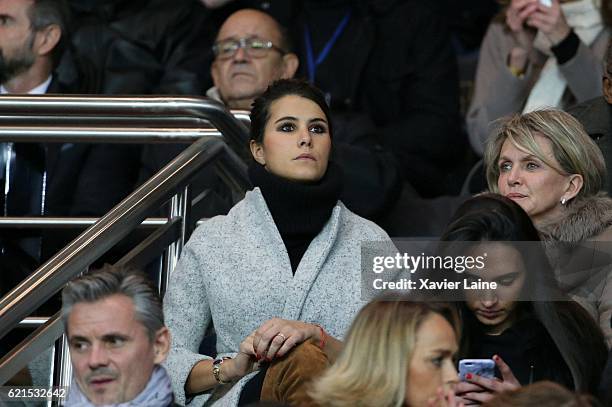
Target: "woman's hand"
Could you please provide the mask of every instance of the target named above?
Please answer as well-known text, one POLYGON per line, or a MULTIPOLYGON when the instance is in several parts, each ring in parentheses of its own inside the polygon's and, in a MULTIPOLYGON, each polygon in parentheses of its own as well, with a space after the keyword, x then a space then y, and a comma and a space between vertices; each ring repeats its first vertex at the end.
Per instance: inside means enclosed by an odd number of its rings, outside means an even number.
POLYGON ((225 362, 224 365, 228 365, 225 372, 222 371, 224 380, 231 381, 239 379, 253 371, 257 362, 254 350, 253 342, 255 334, 255 332, 253 332, 242 341, 239 347, 239 351, 234 358, 225 362))
POLYGON ((455 389, 455 393, 459 402, 463 402, 465 406, 473 405, 477 405, 490 400, 498 393, 519 388, 520 384, 507 364, 497 354, 493 358, 502 376, 502 380, 495 378, 491 379, 471 374, 466 375, 467 382, 460 382, 455 389))
POLYGON ((509 67, 518 72, 525 72, 527 65, 529 53, 532 49, 536 31, 526 25, 529 17, 538 10, 539 0, 513 0, 506 10, 506 23, 512 32, 518 46, 513 47, 510 52, 507 63, 509 67))
POLYGON ((539 0, 512 0, 506 11, 506 23, 510 29, 515 34, 525 30, 525 24, 530 15, 538 9, 539 0))
POLYGON ((557 45, 570 34, 571 29, 566 20, 560 5, 559 0, 552 0, 552 6, 548 7, 537 2, 537 10, 530 14, 526 21, 528 25, 535 28, 543 33, 551 42, 553 46, 557 45))
POLYGON ((253 345, 255 353, 257 359, 264 359, 270 361, 277 357, 282 357, 290 350, 297 345, 307 340, 312 338, 320 341, 321 329, 316 325, 303 322, 274 318, 261 325, 254 333, 253 345))

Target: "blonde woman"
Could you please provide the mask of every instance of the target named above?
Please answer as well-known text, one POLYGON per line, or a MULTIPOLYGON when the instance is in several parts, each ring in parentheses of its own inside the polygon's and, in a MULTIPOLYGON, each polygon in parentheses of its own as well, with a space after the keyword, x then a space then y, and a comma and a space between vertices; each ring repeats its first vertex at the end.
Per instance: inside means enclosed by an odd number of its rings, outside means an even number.
MULTIPOLYGON (((409 406, 446 405, 448 400, 440 400, 439 391, 449 390, 458 380, 453 357, 457 351, 458 319, 456 312, 450 305, 438 303, 385 300, 378 300, 370 303, 363 308, 353 322, 346 339, 345 347, 336 362, 312 387, 311 396, 319 406, 339 407, 368 406, 390 407, 409 406)), ((449 404, 454 405, 452 399, 449 404)))
MULTIPOLYGON (((507 120, 493 133, 486 146, 484 157, 488 187, 491 191, 500 193, 520 205, 530 217, 544 241, 548 242, 550 261, 555 265, 560 285, 589 311, 594 318, 598 320, 608 342, 608 346, 612 346, 612 330, 610 326, 612 313, 612 275, 609 265, 598 270, 584 270, 580 272, 562 273, 561 254, 567 259, 578 252, 560 252, 554 250, 555 242, 581 243, 595 241, 612 242, 612 201, 603 190, 606 171, 604 160, 601 152, 577 120, 565 112, 553 110, 541 110, 521 115, 516 115, 507 120)), ((610 245, 601 244, 604 250, 610 245)))

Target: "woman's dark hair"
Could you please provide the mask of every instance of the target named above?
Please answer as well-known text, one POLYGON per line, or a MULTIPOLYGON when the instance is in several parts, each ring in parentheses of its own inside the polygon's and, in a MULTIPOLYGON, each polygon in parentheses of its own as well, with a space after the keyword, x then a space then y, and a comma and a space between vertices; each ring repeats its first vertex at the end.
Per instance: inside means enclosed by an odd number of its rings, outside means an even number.
POLYGON ((259 143, 263 141, 264 132, 266 124, 270 118, 270 107, 273 102, 285 96, 294 95, 302 97, 311 100, 319 106, 325 115, 328 123, 328 130, 331 137, 333 133, 331 119, 331 114, 323 93, 317 88, 305 81, 294 79, 282 79, 276 81, 270 85, 264 93, 253 102, 252 109, 250 115, 251 124, 250 129, 250 140, 259 143))
POLYGON ((549 381, 541 381, 533 384, 497 394, 494 398, 483 404, 483 407, 557 407, 561 406, 566 407, 594 407, 600 405, 591 395, 573 393, 559 384, 549 381))
MULTIPOLYGON (((497 194, 487 193, 475 197, 465 202, 456 212, 440 240, 447 242, 507 241, 509 245, 518 247, 525 265, 526 272, 521 298, 528 300, 522 301, 516 312, 527 312, 540 322, 551 338, 571 373, 575 388, 580 391, 595 392, 606 358, 607 350, 601 330, 582 306, 571 300, 559 289, 554 273, 538 234, 529 217, 519 205, 507 198, 497 194), (527 256, 520 242, 530 242, 527 256)), ((469 357, 473 352, 470 346, 475 336, 482 331, 482 326, 464 303, 461 310, 464 327, 460 348, 461 357, 469 357)))

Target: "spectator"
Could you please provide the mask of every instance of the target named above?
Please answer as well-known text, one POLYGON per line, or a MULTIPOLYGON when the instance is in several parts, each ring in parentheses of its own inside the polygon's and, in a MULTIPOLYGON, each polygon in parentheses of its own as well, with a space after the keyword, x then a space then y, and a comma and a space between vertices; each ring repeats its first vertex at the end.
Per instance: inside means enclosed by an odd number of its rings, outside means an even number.
POLYGON ((238 109, 249 110, 255 98, 261 95, 273 80, 292 78, 295 73, 299 64, 297 57, 291 50, 291 45, 287 36, 280 25, 270 16, 262 12, 249 9, 244 9, 232 14, 224 23, 218 33, 213 50, 216 56, 211 67, 211 75, 215 86, 207 91, 207 96, 223 102, 231 109, 238 109))
MULTIPOLYGON (((39 216, 102 215, 118 202, 129 190, 113 172, 116 164, 122 161, 123 157, 116 149, 83 144, 61 143, 0 143, 0 181, 3 185, 0 200, 3 216, 39 216)), ((19 94, 82 93, 84 89, 79 81, 66 81, 59 73, 63 66, 72 66, 71 55, 68 51, 70 18, 68 8, 64 0, 1 0, 0 13, 8 23, 0 25, 0 94, 19 94)), ((3 234, 0 238, 0 268, 11 273, 1 273, 5 291, 12 288, 71 238, 58 237, 57 229, 53 234, 47 233, 30 238, 19 239, 3 234)))
POLYGON ((291 24, 301 63, 299 74, 323 90, 330 103, 337 129, 337 141, 351 142, 367 135, 374 138, 376 148, 392 152, 400 166, 403 180, 411 185, 423 198, 456 193, 461 181, 448 176, 463 160, 466 144, 460 135, 459 97, 457 68, 450 39, 449 28, 439 1, 429 2, 418 1, 348 0, 300 0, 294 20, 291 24))
MULTIPOLYGON (((590 137, 594 140, 602 151, 606 164, 607 169, 612 168, 612 39, 609 43, 604 63, 603 86, 603 96, 601 96, 575 106, 567 111, 577 118, 585 128, 590 137)), ((612 177, 608 176, 606 189, 608 193, 612 193, 612 177)))
POLYGON ((600 325, 610 346, 612 346, 612 329, 609 324, 612 313, 612 272, 607 261, 607 266, 596 268, 589 264, 583 264, 580 270, 567 268, 562 256, 579 257, 580 244, 592 241, 610 242, 612 227, 612 200, 603 192, 606 173, 604 160, 601 152, 577 120, 567 113, 551 110, 542 110, 512 117, 502 125, 487 143, 484 159, 487 182, 491 191, 500 193, 518 203, 527 213, 548 245, 548 255, 555 269, 560 284, 567 289, 572 296, 583 305, 600 325))
MULTIPOLYGON (((481 155, 490 130, 491 121, 513 113, 528 112, 538 108, 563 108, 601 95, 600 79, 602 74, 601 63, 609 37, 609 31, 602 18, 601 11, 594 0, 551 0, 551 7, 538 0, 511 0, 501 15, 491 23, 482 45, 475 81, 475 92, 466 119, 472 148, 481 155)), ((609 0, 602 0, 602 7, 608 7, 609 0)))
POLYGON ((173 395, 170 379, 160 363, 166 358, 170 347, 170 334, 164 323, 162 307, 156 288, 151 285, 144 275, 117 267, 105 266, 99 271, 85 275, 69 283, 62 292, 62 316, 69 345, 74 377, 65 406, 77 406, 81 407, 111 405, 157 406, 162 407, 173 405, 173 395))
MULTIPOLYGON (((164 309, 174 342, 167 364, 180 403, 195 396, 193 403, 200 403, 211 398, 230 405, 266 399, 262 390, 277 387, 265 368, 256 373, 250 373, 256 360, 272 362, 268 369, 275 373, 276 362, 296 355, 315 355, 299 365, 315 376, 311 366, 315 360, 321 369, 325 367, 327 359, 333 361, 341 345, 339 340, 362 305, 359 286, 361 241, 386 241, 393 250, 389 237, 374 224, 353 214, 338 201, 341 181, 337 168, 328 160, 333 134, 327 105, 320 91, 301 81, 281 80, 272 85, 254 104, 251 114, 251 151, 255 160, 249 168, 249 174, 255 188, 225 216, 215 217, 197 228, 184 250, 164 299, 164 309), (217 337, 217 363, 209 356, 196 353, 208 327, 213 321, 217 337)), ((291 403, 298 395, 280 395, 275 400, 291 403)))
POLYGON ((453 359, 458 349, 459 322, 455 309, 447 304, 430 302, 414 302, 398 299, 372 301, 361 310, 353 322, 347 334, 345 346, 334 365, 327 370, 324 375, 313 383, 310 393, 318 406, 324 407, 373 406, 384 407, 433 405, 439 389, 450 390, 459 381, 453 359))
POLYGON ((560 406, 567 407, 594 407, 598 405, 591 396, 575 394, 558 384, 547 381, 540 382, 511 391, 505 392, 499 394, 488 402, 484 403, 482 407, 556 407, 560 406))
POLYGON ((486 255, 486 267, 476 272, 465 271, 460 278, 473 283, 496 283, 496 288, 476 290, 460 290, 459 293, 464 299, 461 309, 463 327, 460 357, 465 358, 492 358, 499 369, 498 380, 474 375, 458 385, 456 391, 466 404, 487 402, 495 393, 516 388, 540 380, 551 380, 579 391, 595 392, 599 383, 607 352, 603 336, 594 320, 576 303, 563 294, 557 285, 553 271, 548 262, 545 252, 538 242, 538 233, 525 212, 511 200, 496 194, 485 194, 464 202, 440 239, 459 247, 459 254, 486 255))

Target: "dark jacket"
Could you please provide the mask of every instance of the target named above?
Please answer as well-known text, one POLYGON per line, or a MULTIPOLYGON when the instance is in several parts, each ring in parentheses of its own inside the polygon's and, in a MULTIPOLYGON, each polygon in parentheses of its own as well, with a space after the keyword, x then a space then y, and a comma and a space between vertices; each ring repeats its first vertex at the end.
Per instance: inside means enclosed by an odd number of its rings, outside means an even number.
MULTIPOLYGON (((515 323, 501 334, 495 336, 485 335, 481 333, 474 335, 473 342, 470 346, 471 352, 467 355, 471 358, 490 358, 497 353, 508 365, 519 382, 523 385, 542 380, 550 380, 561 384, 569 388, 574 388, 573 380, 570 371, 558 350, 554 342, 542 324, 534 318, 529 317, 515 323)), ((501 379, 501 373, 497 371, 495 375, 501 379)))
MULTIPOLYGON (((22 161, 37 158, 26 167, 33 165, 46 173, 46 182, 44 186, 44 206, 42 199, 42 185, 30 182, 32 176, 20 170, 11 174, 11 185, 6 203, 3 192, 0 197, 0 203, 6 210, 6 216, 50 216, 55 217, 78 216, 102 216, 121 200, 130 193, 136 179, 129 174, 137 174, 138 161, 131 160, 127 150, 123 146, 80 143, 43 143, 39 144, 17 143, 13 146, 16 152, 27 150, 25 155, 17 154, 16 159, 22 161), (137 166, 131 171, 125 171, 126 166, 137 166)), ((10 270, 3 274, 0 290, 6 291, 21 281, 39 265, 69 242, 76 234, 55 229, 39 232, 0 234, 0 270, 10 270), (14 239, 18 236, 27 239, 14 239)), ((77 82, 70 83, 63 82, 55 75, 46 94, 60 94, 81 93, 77 82)))
POLYGON ((198 33, 200 28, 197 2, 188 0, 167 1, 162 0, 70 0, 75 22, 71 42, 77 60, 87 79, 91 93, 116 94, 200 94, 202 90, 199 74, 203 69, 202 63, 204 57, 200 51, 198 33))
MULTIPOLYGON (((437 2, 383 0, 335 1, 329 2, 302 0, 291 28, 300 59, 300 75, 307 76, 307 56, 304 37, 304 25, 310 24, 314 56, 318 55, 349 8, 352 12, 348 23, 329 53, 316 70, 315 84, 328 94, 333 112, 342 112, 346 120, 352 121, 351 116, 364 116, 374 124, 374 135, 378 143, 396 156, 400 164, 404 180, 409 182, 422 194, 431 196, 443 193, 445 188, 441 181, 450 166, 462 157, 462 149, 466 144, 459 134, 460 121, 458 95, 458 77, 447 24, 437 2)), ((337 141, 352 137, 338 132, 335 137, 337 141)))
MULTIPOLYGON (((567 111, 578 119, 585 128, 587 132, 600 148, 603 154, 607 169, 612 168, 612 105, 608 104, 603 96, 586 101, 571 108, 567 111)), ((606 185, 606 189, 609 194, 612 194, 612 177, 608 175, 606 185)))

